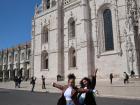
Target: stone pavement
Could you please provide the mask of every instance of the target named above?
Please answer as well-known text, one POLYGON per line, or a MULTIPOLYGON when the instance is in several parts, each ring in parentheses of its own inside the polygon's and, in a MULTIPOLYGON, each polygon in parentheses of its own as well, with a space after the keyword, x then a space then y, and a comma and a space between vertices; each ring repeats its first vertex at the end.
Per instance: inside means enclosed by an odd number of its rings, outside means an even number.
MULTIPOLYGON (((124 80, 116 79, 114 80, 112 86, 109 81, 110 80, 100 80, 102 79, 98 80, 97 81, 96 89, 98 90, 99 94, 96 96, 101 97, 108 97, 117 98, 132 99, 136 99, 140 100, 140 79, 131 79, 129 83, 130 84, 125 84, 124 86, 123 81, 124 80)), ((24 90, 29 91, 31 90, 31 86, 29 81, 27 82, 22 82, 21 84, 21 88, 15 88, 14 86, 14 82, 10 81, 12 82, 1 82, 0 84, 0 88, 9 89, 24 90)), ((40 84, 36 84, 35 89, 35 91, 40 92, 47 92, 56 93, 60 93, 61 91, 51 86, 52 82, 47 82, 46 87, 46 89, 44 90, 41 89, 41 82, 40 84)), ((68 82, 60 82, 58 83, 63 85, 67 83, 68 82)), ((78 85, 78 82, 77 83, 78 85)))
POLYGON ((124 84, 123 81, 124 80, 114 80, 112 86, 109 82, 109 80, 103 80, 97 81, 97 84, 96 88, 99 92, 99 96, 104 97, 108 97, 119 98, 132 99, 136 99, 140 100, 140 79, 131 79, 128 84, 124 84))

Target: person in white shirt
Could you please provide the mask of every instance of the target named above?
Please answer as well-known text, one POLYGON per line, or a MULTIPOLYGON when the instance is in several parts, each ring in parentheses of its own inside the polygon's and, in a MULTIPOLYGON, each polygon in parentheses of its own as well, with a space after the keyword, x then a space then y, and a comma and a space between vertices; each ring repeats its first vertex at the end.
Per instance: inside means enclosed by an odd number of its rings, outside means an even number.
POLYGON ((64 86, 54 83, 53 82, 53 86, 61 90, 62 90, 62 96, 59 100, 57 104, 58 105, 79 105, 79 102, 77 97, 78 93, 84 93, 89 92, 89 89, 77 88, 75 85, 75 80, 76 78, 74 74, 69 74, 68 77, 68 84, 64 86))

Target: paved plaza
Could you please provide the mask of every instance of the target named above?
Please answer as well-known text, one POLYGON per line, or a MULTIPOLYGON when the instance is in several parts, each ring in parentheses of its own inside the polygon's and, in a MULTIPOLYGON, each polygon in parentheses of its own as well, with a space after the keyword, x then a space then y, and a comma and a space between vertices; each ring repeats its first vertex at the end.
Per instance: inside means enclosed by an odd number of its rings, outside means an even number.
MULTIPOLYGON (((60 96, 60 94, 58 93, 39 92, 34 92, 34 93, 27 91, 10 90, 4 89, 0 89, 0 105, 56 105, 57 101, 60 96)), ((97 97, 96 96, 97 105, 139 105, 140 101, 140 100, 138 100, 132 99, 134 100, 128 99, 123 99, 117 98, 119 99, 113 98, 97 97)))
MULTIPOLYGON (((135 99, 140 100, 140 79, 131 79, 129 82, 129 84, 125 84, 124 86, 123 81, 123 80, 118 79, 114 80, 112 86, 109 81, 110 80, 103 80, 99 79, 101 80, 97 80, 97 84, 96 88, 99 92, 99 95, 96 96, 101 97, 119 98, 128 99, 135 99)), ((0 83, 0 88, 3 89, 21 90, 29 91, 31 90, 31 86, 29 81, 25 82, 22 82, 21 84, 21 88, 15 88, 14 83, 13 81, 9 82, 4 82, 0 83)), ((60 93, 62 92, 57 89, 52 87, 52 81, 48 81, 46 84, 46 89, 44 90, 41 89, 41 82, 40 84, 36 84, 35 89, 36 92, 44 92, 44 93, 48 92, 53 93, 60 93)), ((63 84, 62 85, 66 84, 66 82, 59 82, 59 84, 63 84)), ((78 85, 78 82, 77 83, 78 85)))

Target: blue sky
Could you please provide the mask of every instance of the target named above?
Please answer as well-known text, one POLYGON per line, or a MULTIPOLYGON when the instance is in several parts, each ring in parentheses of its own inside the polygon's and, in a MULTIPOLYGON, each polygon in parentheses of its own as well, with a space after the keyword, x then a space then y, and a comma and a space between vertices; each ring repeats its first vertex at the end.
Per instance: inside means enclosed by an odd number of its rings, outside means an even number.
POLYGON ((26 42, 31 40, 31 22, 34 12, 34 7, 36 3, 40 3, 42 1, 40 0, 0 0, 0 49, 3 49, 15 46, 15 45, 26 42))

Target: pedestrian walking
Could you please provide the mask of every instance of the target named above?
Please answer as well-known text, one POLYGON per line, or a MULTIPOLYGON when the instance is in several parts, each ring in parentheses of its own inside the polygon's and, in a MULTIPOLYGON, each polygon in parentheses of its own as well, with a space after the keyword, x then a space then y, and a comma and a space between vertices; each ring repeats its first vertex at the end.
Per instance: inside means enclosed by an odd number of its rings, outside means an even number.
POLYGON ((21 84, 22 78, 20 75, 18 78, 18 87, 19 89, 21 84))
POLYGON ((124 77, 124 84, 129 83, 129 77, 127 73, 125 71, 123 75, 124 77))
POLYGON ((16 75, 14 78, 15 86, 16 89, 18 86, 18 77, 16 75))
POLYGON ((68 84, 64 86, 54 83, 53 82, 53 87, 55 87, 61 90, 62 90, 62 95, 60 99, 58 101, 57 105, 79 105, 79 102, 77 97, 78 93, 79 93, 83 92, 81 93, 89 92, 89 90, 87 89, 77 88, 75 85, 75 80, 76 78, 74 74, 69 74, 68 77, 68 84))
POLYGON ((132 69, 131 73, 130 77, 131 75, 131 78, 135 77, 135 73, 132 69))
POLYGON ((32 87, 31 92, 35 92, 34 91, 36 80, 35 76, 34 78, 33 76, 31 79, 30 85, 31 83, 32 87))
POLYGON ((110 73, 110 84, 112 84, 113 78, 113 73, 110 73))
POLYGON ((42 74, 42 89, 46 89, 45 82, 45 78, 42 74))

